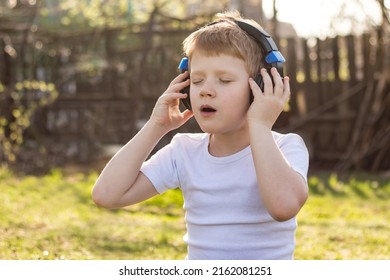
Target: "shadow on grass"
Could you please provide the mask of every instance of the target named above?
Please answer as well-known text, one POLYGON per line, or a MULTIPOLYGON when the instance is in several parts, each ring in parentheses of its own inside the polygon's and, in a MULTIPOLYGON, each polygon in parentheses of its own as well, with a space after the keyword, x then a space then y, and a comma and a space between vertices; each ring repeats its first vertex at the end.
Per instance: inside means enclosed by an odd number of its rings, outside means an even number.
MULTIPOLYGON (((89 245, 87 249, 97 257, 104 259, 172 259, 183 258, 186 252, 186 247, 182 239, 183 228, 182 230, 173 222, 153 223, 146 225, 141 224, 132 228, 125 232, 110 235, 105 232, 94 231, 93 242, 85 242, 89 245)), ((89 238, 87 235, 85 238, 89 238)))

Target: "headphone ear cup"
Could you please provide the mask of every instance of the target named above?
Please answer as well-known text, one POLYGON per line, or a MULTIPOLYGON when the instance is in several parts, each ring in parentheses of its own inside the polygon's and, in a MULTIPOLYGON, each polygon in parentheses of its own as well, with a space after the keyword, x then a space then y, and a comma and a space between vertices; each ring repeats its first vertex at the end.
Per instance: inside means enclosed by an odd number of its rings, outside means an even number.
MULTIPOLYGON (((257 73, 255 77, 254 76, 254 80, 258 86, 259 86, 262 91, 264 90, 264 84, 263 79, 260 73, 257 73)), ((252 91, 250 93, 250 103, 252 103, 254 98, 252 91)))
MULTIPOLYGON (((184 88, 181 91, 181 93, 183 93, 187 94, 187 97, 185 99, 181 99, 182 104, 184 105, 186 109, 191 110, 192 110, 190 99, 190 86, 188 86, 184 88)), ((187 77, 186 81, 188 79, 187 77)))
MULTIPOLYGON (((187 86, 181 90, 181 92, 187 94, 187 98, 185 99, 181 99, 181 101, 185 107, 189 110, 193 110, 191 109, 190 94, 190 86, 187 86)), ((188 68, 189 60, 187 56, 183 57, 178 67, 178 69, 180 69, 182 73, 188 70, 189 66, 188 68)), ((189 78, 188 76, 184 81, 188 80, 189 78)))
POLYGON ((260 73, 257 73, 255 78, 254 79, 255 81, 262 91, 264 91, 264 84, 262 76, 260 73))

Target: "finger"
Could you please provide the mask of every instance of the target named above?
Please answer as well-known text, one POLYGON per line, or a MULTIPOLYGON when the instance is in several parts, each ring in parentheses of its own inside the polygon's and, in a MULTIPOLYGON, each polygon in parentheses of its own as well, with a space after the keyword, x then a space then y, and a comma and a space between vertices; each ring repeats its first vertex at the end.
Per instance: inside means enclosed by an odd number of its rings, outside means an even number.
POLYGON ((261 95, 263 94, 260 87, 259 86, 254 79, 250 77, 249 80, 249 85, 253 95, 254 95, 254 98, 256 98, 256 96, 261 95))
POLYGON ((278 96, 282 96, 284 92, 284 86, 283 81, 279 73, 275 67, 272 67, 271 70, 271 74, 273 79, 274 87, 274 94, 278 96))
POLYGON ((186 80, 174 86, 176 88, 175 90, 176 92, 180 92, 186 87, 190 85, 190 81, 191 80, 187 79, 186 80))
POLYGON ((186 110, 182 112, 182 114, 184 122, 186 122, 193 116, 193 112, 187 109, 186 110))
POLYGON ((171 93, 167 93, 168 99, 171 100, 179 99, 183 99, 187 98, 187 94, 186 93, 176 92, 169 92, 171 93))
POLYGON ((179 92, 186 87, 190 85, 190 81, 188 78, 187 80, 179 82, 178 82, 175 84, 171 84, 168 88, 165 93, 174 92, 179 92))
POLYGON ((269 74, 265 68, 262 68, 261 70, 261 74, 263 79, 264 85, 264 89, 263 94, 266 95, 272 95, 273 93, 273 87, 272 80, 269 74))
POLYGON ((283 99, 284 103, 287 103, 291 93, 290 88, 289 77, 287 76, 286 75, 283 79, 283 99))
POLYGON ((175 77, 171 82, 169 86, 171 86, 180 82, 184 81, 184 79, 185 79, 189 76, 189 72, 187 71, 184 72, 175 77))
POLYGON ((179 100, 181 99, 185 99, 187 96, 187 94, 185 94, 178 92, 167 92, 169 93, 164 93, 159 99, 161 104, 165 104, 169 106, 175 105, 173 106, 175 106, 179 104, 179 100))

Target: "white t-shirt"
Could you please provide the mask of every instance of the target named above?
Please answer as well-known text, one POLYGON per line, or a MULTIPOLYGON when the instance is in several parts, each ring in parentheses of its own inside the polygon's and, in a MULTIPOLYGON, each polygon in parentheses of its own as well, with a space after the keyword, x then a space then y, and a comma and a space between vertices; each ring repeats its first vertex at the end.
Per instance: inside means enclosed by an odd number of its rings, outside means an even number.
MULTIPOLYGON (((184 207, 186 214, 187 232, 184 239, 188 246, 188 259, 292 259, 295 245, 295 236, 296 222, 295 218, 282 222, 275 221, 267 211, 261 200, 250 146, 232 155, 224 157, 214 157, 208 152, 209 134, 202 133, 198 134, 178 134, 172 139, 171 143, 160 150, 144 163, 141 170, 149 179, 160 194, 170 189, 181 188, 184 198, 184 207)), ((308 153, 305 145, 301 137, 295 134, 283 134, 272 132, 275 141, 289 163, 306 181, 308 166, 308 153)))

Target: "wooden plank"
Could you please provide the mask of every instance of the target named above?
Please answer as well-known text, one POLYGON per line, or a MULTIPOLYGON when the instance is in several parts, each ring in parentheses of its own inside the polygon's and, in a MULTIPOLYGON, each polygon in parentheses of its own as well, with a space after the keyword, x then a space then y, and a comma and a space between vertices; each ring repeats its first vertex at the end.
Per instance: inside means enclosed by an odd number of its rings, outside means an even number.
MULTIPOLYGON (((288 47, 287 53, 286 72, 290 79, 290 82, 291 92, 294 93, 298 90, 298 85, 296 77, 297 75, 297 67, 298 69, 297 60, 296 47, 296 43, 294 38, 290 38, 286 41, 288 42, 287 48, 288 47)), ((290 101, 290 107, 291 111, 290 113, 294 115, 298 113, 298 112, 296 100, 295 98, 290 101)))

